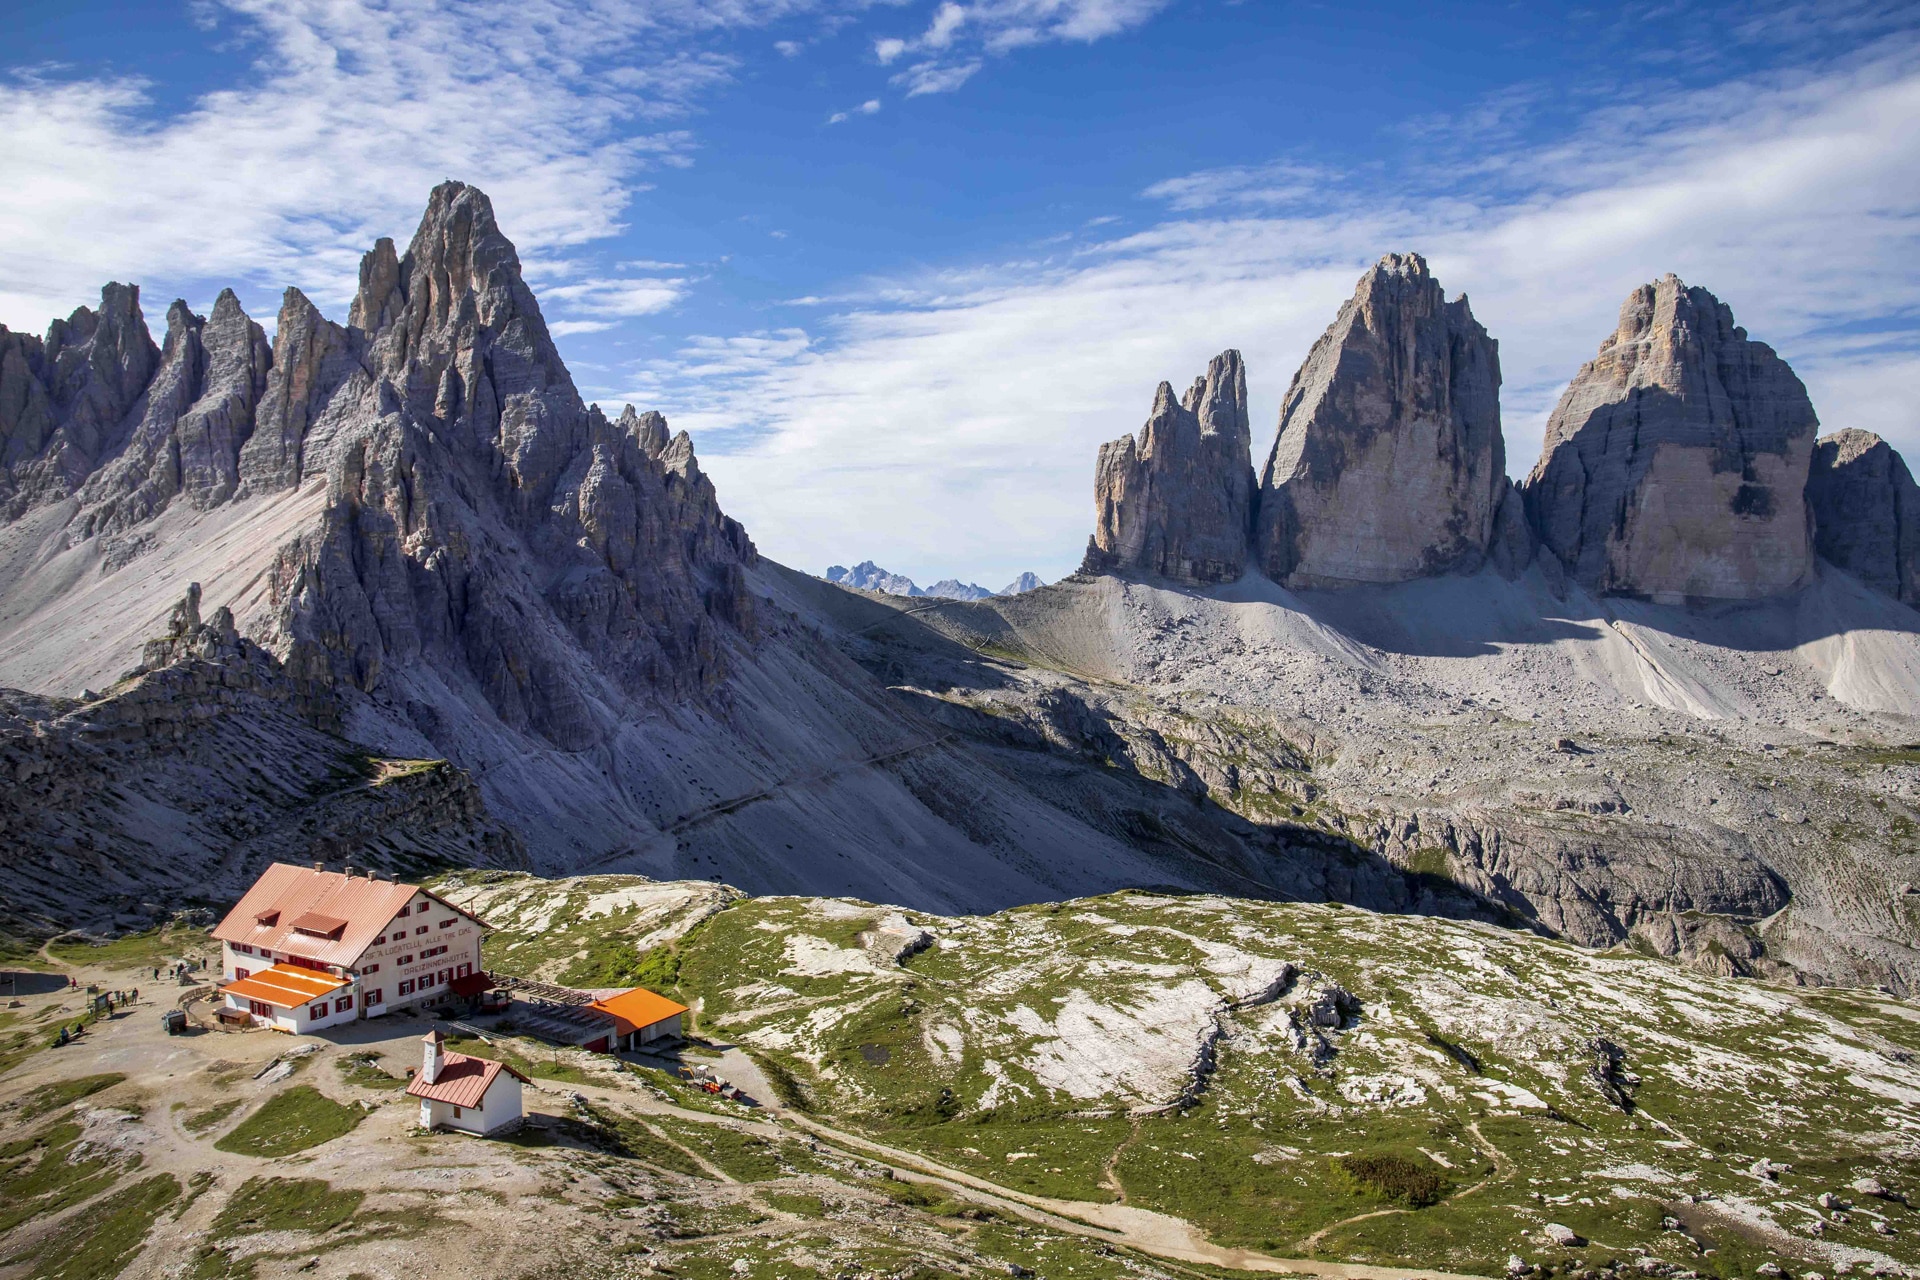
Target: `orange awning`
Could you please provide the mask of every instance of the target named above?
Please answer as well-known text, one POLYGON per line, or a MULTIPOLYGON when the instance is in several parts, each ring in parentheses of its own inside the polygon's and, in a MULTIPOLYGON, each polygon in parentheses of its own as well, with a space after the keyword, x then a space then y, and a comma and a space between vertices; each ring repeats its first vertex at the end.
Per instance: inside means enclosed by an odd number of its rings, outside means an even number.
POLYGON ((644 988, 635 988, 615 996, 591 1003, 588 1007, 614 1018, 618 1034, 628 1034, 687 1011, 687 1007, 644 988))
POLYGON ((293 1008, 327 996, 349 984, 345 980, 311 970, 293 966, 276 965, 271 968, 224 985, 220 988, 222 992, 284 1008, 293 1008))

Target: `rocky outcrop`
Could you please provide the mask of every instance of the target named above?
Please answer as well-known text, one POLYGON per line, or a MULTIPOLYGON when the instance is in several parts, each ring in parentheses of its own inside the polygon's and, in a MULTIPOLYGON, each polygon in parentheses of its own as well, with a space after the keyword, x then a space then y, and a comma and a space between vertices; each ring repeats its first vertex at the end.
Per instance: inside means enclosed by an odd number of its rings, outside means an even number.
POLYGON ((1160 383, 1151 415, 1143 429, 1100 447, 1095 486, 1097 517, 1083 567, 1088 573, 1124 569, 1192 583, 1217 583, 1239 579, 1246 565, 1253 492, 1244 366, 1239 351, 1229 350, 1216 357, 1180 400, 1169 383, 1160 383))
POLYGON ((1256 547, 1267 576, 1292 587, 1334 587, 1363 582, 1386 583, 1479 567, 1486 555, 1505 490, 1505 456, 1500 424, 1498 345, 1474 319, 1465 296, 1448 303, 1422 257, 1396 254, 1383 258, 1367 273, 1297 372, 1283 402, 1279 431, 1261 479, 1256 547))
POLYGON ((1804 387, 1785 362, 1734 324, 1731 310, 1710 293, 1670 275, 1633 291, 1622 307, 1618 327, 1574 379, 1548 421, 1543 455, 1525 485, 1526 506, 1536 531, 1576 580, 1595 591, 1678 601, 1685 598, 1750 599, 1783 594, 1803 584, 1811 567, 1812 541, 1804 495, 1817 420, 1804 387))
POLYGON ((111 283, 103 288, 99 311, 79 307, 65 320, 52 322, 44 342, 0 329, 0 496, 10 518, 35 505, 69 496, 121 438, 123 426, 153 375, 160 358, 140 310, 138 286, 111 283))
POLYGON ((201 510, 228 500, 239 486, 239 452, 254 428, 254 411, 266 383, 271 354, 263 332, 244 312, 231 289, 222 291, 210 316, 203 320, 178 300, 169 308, 167 333, 159 365, 135 409, 130 433, 112 460, 89 478, 79 494, 85 511, 74 527, 79 536, 117 532, 155 516, 179 495, 201 510))
POLYGON ((165 633, 147 644, 142 664, 106 692, 58 700, 0 688, 0 845, 10 852, 0 887, 0 915, 45 926, 105 921, 121 927, 146 925, 183 901, 209 901, 237 894, 268 862, 332 858, 404 872, 449 862, 525 866, 524 844, 490 815, 470 777, 441 760, 379 760, 340 738, 340 704, 328 689, 303 684, 276 657, 239 633, 225 607, 203 622, 197 583, 175 608, 165 633))
POLYGON ((277 322, 267 385, 261 397, 251 436, 239 454, 242 485, 247 492, 270 492, 295 485, 307 474, 323 474, 327 460, 324 446, 365 397, 372 383, 360 362, 357 346, 348 330, 325 319, 299 289, 286 289, 277 322))
POLYGON ((1908 603, 1920 603, 1920 491, 1899 453, 1875 434, 1851 428, 1820 439, 1813 450, 1805 495, 1814 519, 1816 551, 1822 558, 1883 592, 1908 603))

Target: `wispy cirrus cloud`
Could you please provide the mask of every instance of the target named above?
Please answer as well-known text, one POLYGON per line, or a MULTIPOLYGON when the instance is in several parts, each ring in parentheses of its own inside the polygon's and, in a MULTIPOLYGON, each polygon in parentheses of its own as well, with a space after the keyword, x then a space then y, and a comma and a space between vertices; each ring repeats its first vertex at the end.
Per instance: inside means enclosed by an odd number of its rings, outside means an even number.
POLYGON ((855 108, 833 113, 828 119, 828 124, 836 124, 843 123, 858 115, 875 115, 881 110, 881 102, 877 99, 868 99, 855 108))
POLYGON ((1567 380, 1610 330, 1628 290, 1669 270, 1717 292, 1753 334, 1782 350, 1809 385, 1827 428, 1867 426, 1920 453, 1910 389, 1920 370, 1920 280, 1899 265, 1920 259, 1920 48, 1894 37, 1843 60, 1618 104, 1550 143, 1485 152, 1482 177, 1405 171, 1388 187, 1275 165, 1189 173, 1152 186, 1148 198, 1175 215, 1141 231, 1032 258, 882 282, 817 302, 836 308, 807 329, 707 339, 631 372, 630 384, 695 432, 724 500, 774 558, 809 567, 884 549, 891 567, 923 579, 1065 572, 1076 562, 1090 524, 1091 465, 1098 444, 1140 426, 1159 378, 1182 382, 1228 345, 1245 351, 1263 455, 1287 380, 1367 264, 1386 250, 1418 249, 1501 342, 1509 468, 1523 476, 1538 455, 1544 417, 1567 380), (1290 199, 1301 180, 1314 183, 1311 207, 1290 199))
POLYGON ((946 0, 938 6, 925 29, 916 37, 888 36, 873 41, 874 57, 885 67, 910 57, 911 64, 891 77, 891 84, 905 89, 908 97, 956 91, 983 68, 983 55, 1000 56, 1023 47, 1054 42, 1090 43, 1143 25, 1168 6, 1172 0, 974 0, 970 3, 946 0))

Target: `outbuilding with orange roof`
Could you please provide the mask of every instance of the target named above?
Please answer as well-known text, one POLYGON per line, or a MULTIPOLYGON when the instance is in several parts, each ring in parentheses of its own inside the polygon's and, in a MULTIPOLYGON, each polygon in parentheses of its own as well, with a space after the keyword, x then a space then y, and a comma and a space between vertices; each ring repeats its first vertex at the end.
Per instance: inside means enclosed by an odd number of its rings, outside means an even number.
POLYGON ((677 1039, 683 1035, 682 1016, 688 1011, 687 1007, 650 990, 638 987, 593 1002, 587 1007, 609 1018, 614 1024, 609 1047, 614 1050, 638 1048, 644 1044, 664 1039, 677 1039))

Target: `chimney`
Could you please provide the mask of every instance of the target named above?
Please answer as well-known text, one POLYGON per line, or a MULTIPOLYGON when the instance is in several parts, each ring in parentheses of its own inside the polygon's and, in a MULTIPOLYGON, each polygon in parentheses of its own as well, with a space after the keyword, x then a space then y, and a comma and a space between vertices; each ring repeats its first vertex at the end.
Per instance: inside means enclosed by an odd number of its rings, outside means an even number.
POLYGON ((347 864, 343 866, 343 874, 348 878, 353 878, 360 869, 351 864, 347 864))
POLYGON ((436 1082, 443 1065, 443 1038, 437 1027, 423 1038, 424 1044, 424 1053, 423 1066, 419 1077, 428 1085, 436 1082))
POLYGON ((326 868, 324 861, 317 860, 312 863, 312 869, 317 872, 324 872, 326 868))

